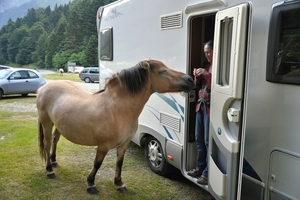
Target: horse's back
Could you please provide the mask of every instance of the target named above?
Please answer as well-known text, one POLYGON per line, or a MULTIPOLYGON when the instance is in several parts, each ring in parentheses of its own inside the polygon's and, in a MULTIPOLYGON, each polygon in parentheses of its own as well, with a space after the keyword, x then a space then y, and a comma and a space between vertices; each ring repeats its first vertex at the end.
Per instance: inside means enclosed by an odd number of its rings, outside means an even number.
POLYGON ((47 105, 47 107, 48 107, 57 102, 61 104, 63 104, 66 100, 70 101, 75 100, 79 98, 82 98, 86 95, 90 95, 91 93, 86 92, 80 85, 76 83, 71 81, 58 80, 56 81, 51 81, 46 84, 39 89, 37 94, 37 98, 36 102, 38 109, 42 109, 43 107, 47 105))
POLYGON ((54 81, 51 81, 46 84, 40 88, 38 92, 38 96, 43 95, 46 93, 50 92, 52 95, 56 95, 61 93, 68 94, 76 93, 80 93, 84 92, 87 93, 79 84, 71 81, 63 80, 58 80, 54 81))

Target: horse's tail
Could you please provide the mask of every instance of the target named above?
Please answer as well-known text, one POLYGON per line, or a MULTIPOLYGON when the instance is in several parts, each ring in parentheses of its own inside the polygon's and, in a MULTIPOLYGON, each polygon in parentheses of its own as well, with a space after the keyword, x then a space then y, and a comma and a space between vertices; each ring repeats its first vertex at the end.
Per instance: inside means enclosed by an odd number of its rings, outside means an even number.
POLYGON ((38 123, 39 133, 39 137, 38 135, 39 139, 39 149, 40 155, 42 159, 45 159, 44 148, 44 136, 42 124, 39 122, 38 121, 39 125, 38 123))

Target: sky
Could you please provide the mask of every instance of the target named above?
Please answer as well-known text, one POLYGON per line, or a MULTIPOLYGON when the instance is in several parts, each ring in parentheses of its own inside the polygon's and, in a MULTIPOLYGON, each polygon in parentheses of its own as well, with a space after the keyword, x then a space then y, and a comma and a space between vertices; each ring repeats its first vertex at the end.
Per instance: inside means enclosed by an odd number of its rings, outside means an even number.
POLYGON ((4 12, 4 10, 14 7, 17 7, 31 0, 0 0, 0 13, 4 12))

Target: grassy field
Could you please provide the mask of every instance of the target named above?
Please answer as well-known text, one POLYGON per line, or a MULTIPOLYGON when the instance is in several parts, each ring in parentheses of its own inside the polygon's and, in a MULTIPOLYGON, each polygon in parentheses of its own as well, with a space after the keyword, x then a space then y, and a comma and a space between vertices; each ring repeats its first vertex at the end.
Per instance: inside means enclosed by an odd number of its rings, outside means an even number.
POLYGON ((81 79, 80 79, 78 74, 70 73, 64 73, 62 77, 59 73, 54 73, 52 74, 47 74, 43 75, 44 78, 50 80, 69 80, 77 82, 81 82, 81 79))
POLYGON ((58 144, 57 155, 57 159, 59 167, 54 169, 57 177, 56 179, 48 179, 46 176, 45 164, 39 156, 38 143, 37 112, 35 108, 35 95, 30 95, 27 97, 16 96, 7 96, 0 100, 0 192, 0 200, 10 200, 53 199, 57 200, 90 199, 99 199, 112 200, 116 199, 129 200, 144 199, 142 200, 159 199, 172 199, 177 200, 193 199, 208 200, 213 199, 211 195, 186 179, 177 171, 165 177, 159 176, 152 172, 147 165, 144 155, 144 150, 136 145, 132 143, 126 153, 122 173, 122 178, 128 189, 127 193, 119 193, 113 183, 115 167, 116 151, 112 150, 109 152, 96 176, 95 184, 100 192, 97 196, 89 195, 86 191, 86 178, 92 167, 95 154, 95 147, 82 146, 71 143, 62 137, 58 144))

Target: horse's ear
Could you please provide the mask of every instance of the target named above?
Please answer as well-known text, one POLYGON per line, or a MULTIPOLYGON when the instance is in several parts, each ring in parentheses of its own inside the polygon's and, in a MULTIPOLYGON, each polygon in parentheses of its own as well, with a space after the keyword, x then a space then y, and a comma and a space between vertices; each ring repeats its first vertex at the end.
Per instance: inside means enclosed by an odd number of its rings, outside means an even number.
POLYGON ((139 67, 140 66, 145 69, 148 70, 150 68, 150 64, 146 61, 144 61, 146 60, 142 61, 139 63, 139 67))

